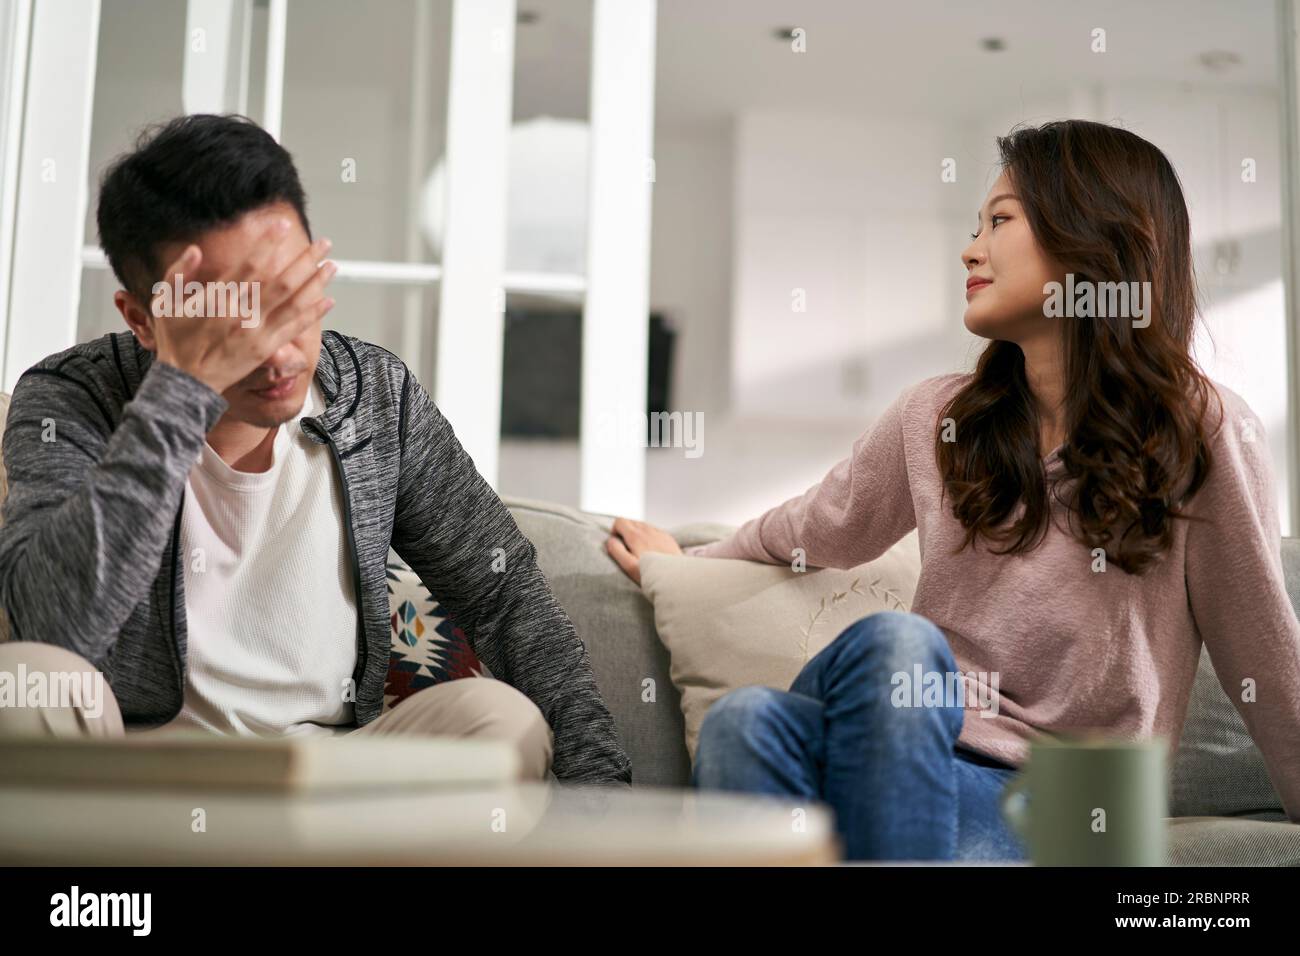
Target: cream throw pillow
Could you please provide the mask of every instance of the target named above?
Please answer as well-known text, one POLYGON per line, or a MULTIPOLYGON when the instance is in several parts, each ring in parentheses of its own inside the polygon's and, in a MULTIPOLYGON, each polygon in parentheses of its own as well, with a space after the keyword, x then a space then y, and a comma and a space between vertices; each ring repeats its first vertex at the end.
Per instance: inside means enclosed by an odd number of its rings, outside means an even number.
POLYGON ((788 566, 724 559, 648 554, 641 560, 642 590, 653 603, 656 629, 671 658, 670 676, 681 696, 687 747, 693 763, 700 729, 709 707, 729 690, 756 684, 786 691, 804 665, 852 623, 879 610, 910 610, 920 570, 920 556, 915 530, 878 559, 849 570, 824 569, 795 572, 788 566))

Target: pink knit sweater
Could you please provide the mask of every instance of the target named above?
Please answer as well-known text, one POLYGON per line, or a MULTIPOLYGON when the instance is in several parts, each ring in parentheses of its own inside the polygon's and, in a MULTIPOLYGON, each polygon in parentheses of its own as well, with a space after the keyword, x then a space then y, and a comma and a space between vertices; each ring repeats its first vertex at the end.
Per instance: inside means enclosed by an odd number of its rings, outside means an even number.
MULTIPOLYGON (((940 408, 970 376, 946 374, 907 388, 818 485, 748 522, 725 540, 688 549, 687 554, 790 564, 794 548, 804 548, 808 567, 848 568, 875 559, 913 528, 918 528, 922 565, 912 610, 942 629, 962 673, 998 674, 995 707, 968 704, 960 740, 965 746, 1016 765, 1027 759, 1027 741, 1039 734, 1098 732, 1131 739, 1162 735, 1176 751, 1203 640, 1223 687, 1245 721, 1291 820, 1300 823, 1300 626, 1285 589, 1273 476, 1261 424, 1240 396, 1216 384, 1226 418, 1222 424, 1212 401, 1212 473, 1186 509, 1206 522, 1176 521, 1172 549, 1141 577, 1112 566, 1096 572, 1091 550, 1065 532, 1065 507, 1054 503, 1052 526, 1038 548, 1024 555, 993 555, 982 541, 955 554, 964 534, 943 491, 933 450, 940 408)), ((1062 468, 1056 450, 1043 460, 1050 476, 1062 468)))

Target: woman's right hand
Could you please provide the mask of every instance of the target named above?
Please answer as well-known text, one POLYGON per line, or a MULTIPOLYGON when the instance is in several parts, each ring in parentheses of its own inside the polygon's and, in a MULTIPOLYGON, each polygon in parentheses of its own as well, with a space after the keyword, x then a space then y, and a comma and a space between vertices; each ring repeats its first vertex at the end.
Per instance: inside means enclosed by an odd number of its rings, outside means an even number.
POLYGON ((606 549, 623 571, 636 583, 641 584, 640 559, 644 553, 663 553, 679 555, 683 553, 681 548, 670 534, 662 529, 644 522, 620 517, 613 522, 611 534, 606 543, 606 549))

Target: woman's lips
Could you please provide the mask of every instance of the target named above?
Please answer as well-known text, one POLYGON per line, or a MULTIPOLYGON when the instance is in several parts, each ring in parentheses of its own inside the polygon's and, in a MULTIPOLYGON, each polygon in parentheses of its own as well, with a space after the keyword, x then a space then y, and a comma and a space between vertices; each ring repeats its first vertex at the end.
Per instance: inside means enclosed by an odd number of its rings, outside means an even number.
POLYGON ((258 397, 269 400, 275 400, 286 397, 292 392, 299 376, 295 375, 288 378, 283 379, 265 388, 252 390, 258 397))
POLYGON ((976 292, 992 283, 990 280, 980 280, 968 286, 966 292, 966 296, 968 299, 976 292))

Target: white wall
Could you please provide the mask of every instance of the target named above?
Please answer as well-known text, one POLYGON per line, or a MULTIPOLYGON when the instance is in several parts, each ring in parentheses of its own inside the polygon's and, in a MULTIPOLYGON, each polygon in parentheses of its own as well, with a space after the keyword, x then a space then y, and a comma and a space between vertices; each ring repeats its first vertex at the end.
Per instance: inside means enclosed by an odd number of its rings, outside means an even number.
POLYGON ((946 207, 951 187, 940 182, 940 159, 950 153, 944 123, 865 114, 835 115, 752 112, 739 117, 736 137, 735 280, 732 365, 734 410, 740 416, 861 420, 910 377, 943 371, 953 356, 954 339, 960 335, 959 227, 946 207), (871 356, 886 353, 896 358, 886 368, 872 365, 871 356))
MULTIPOLYGON (((761 452, 749 455, 741 492, 718 483, 715 520, 742 520, 741 504, 772 505, 820 479, 828 464, 823 449, 839 434, 846 454, 852 439, 907 384, 931 374, 970 368, 984 343, 962 327, 964 271, 958 259, 996 170, 996 139, 1019 122, 1039 123, 1069 115, 1120 123, 1164 149, 1180 175, 1189 204, 1206 332, 1197 355, 1209 375, 1241 393, 1265 422, 1277 475, 1281 518, 1286 525, 1286 375, 1280 263, 1280 205, 1276 99, 1271 91, 1224 93, 1160 86, 1076 89, 1063 97, 1035 99, 964 123, 862 114, 832 115, 750 112, 737 119, 735 136, 734 283, 730 359, 734 423, 723 422, 712 431, 707 459, 733 440, 743 453, 755 445, 737 437, 746 430, 762 435, 761 452), (1214 271, 1214 249, 1220 240, 1236 243, 1236 266, 1226 275, 1214 271), (1240 181, 1240 159, 1249 156, 1258 160, 1258 181, 1246 185, 1240 181), (940 183, 939 162, 945 156, 958 160, 958 182, 940 183), (807 293, 807 313, 792 312, 791 293, 799 287, 807 293), (771 492, 761 499, 747 490, 764 486, 771 492), (817 423, 812 434, 797 425, 817 423)), ((694 518, 698 509, 667 505, 666 515, 694 518)), ((723 469, 715 463, 696 470, 697 481, 723 469)))
MULTIPOLYGON (((725 485, 712 493, 709 486, 719 468, 741 467, 713 443, 726 441, 730 370, 732 183, 732 141, 728 125, 655 129, 655 182, 652 198, 650 311, 661 313, 677 332, 671 400, 672 409, 704 414, 707 454, 700 458, 687 458, 681 449, 647 449, 647 519, 671 524, 694 520, 714 520, 726 497, 725 485)), ((578 448, 576 442, 509 439, 502 442, 500 468, 501 490, 576 506, 578 502, 578 448)))
POLYGON ((723 126, 697 130, 656 132, 651 287, 651 310, 662 312, 677 332, 675 374, 672 402, 674 409, 701 411, 710 416, 725 412, 729 403, 731 301, 732 233, 732 145, 730 128, 723 126))

